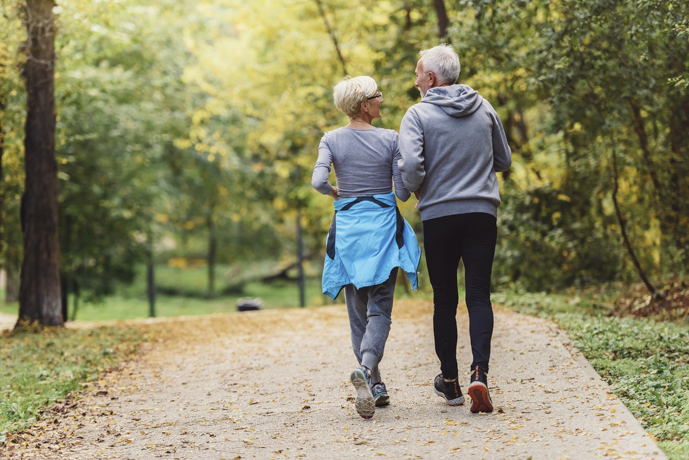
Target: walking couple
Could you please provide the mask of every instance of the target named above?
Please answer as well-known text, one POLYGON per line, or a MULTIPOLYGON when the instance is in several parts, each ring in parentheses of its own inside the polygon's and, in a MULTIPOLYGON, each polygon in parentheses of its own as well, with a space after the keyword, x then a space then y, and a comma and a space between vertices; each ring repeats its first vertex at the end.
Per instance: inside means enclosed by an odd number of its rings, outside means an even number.
POLYGON ((399 136, 396 131, 372 127, 372 119, 381 118, 382 94, 372 78, 364 76, 342 80, 334 89, 335 105, 351 119, 347 126, 325 133, 319 146, 319 156, 313 172, 312 185, 318 191, 334 198, 335 214, 328 234, 322 291, 334 299, 344 287, 353 349, 360 366, 351 373, 351 381, 357 392, 355 406, 360 416, 367 419, 373 417, 375 408, 389 403, 389 396, 381 377, 379 366, 390 329, 394 290, 398 269, 404 270, 416 290, 420 251, 412 228, 402 217, 396 205, 395 195, 404 202, 415 192, 423 225, 426 260, 434 297, 433 326, 436 352, 441 364, 441 373, 434 380, 435 392, 450 405, 462 405, 465 400, 458 381, 456 312, 458 303, 457 272, 460 259, 464 264, 473 359, 468 393, 472 400, 471 412, 489 412, 494 409, 487 386, 493 318, 490 296, 490 280, 497 235, 496 215, 500 200, 496 172, 507 170, 511 163, 511 153, 500 119, 491 105, 469 86, 456 84, 460 71, 459 57, 450 45, 441 45, 421 52, 416 69, 415 86, 421 91, 422 101, 408 109, 402 121, 399 136), (335 169, 337 186, 333 187, 327 182, 332 165, 335 169))

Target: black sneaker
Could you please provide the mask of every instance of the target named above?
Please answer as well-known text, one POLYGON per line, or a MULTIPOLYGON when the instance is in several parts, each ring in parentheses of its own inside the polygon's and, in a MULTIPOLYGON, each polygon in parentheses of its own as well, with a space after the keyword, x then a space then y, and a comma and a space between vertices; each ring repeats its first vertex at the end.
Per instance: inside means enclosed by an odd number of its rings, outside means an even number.
POLYGON ((445 382, 441 373, 434 379, 434 390, 436 394, 444 398, 449 406, 455 406, 464 404, 465 398, 462 394, 460 386, 457 379, 453 382, 445 382))
POLYGON ((385 384, 382 382, 378 382, 380 383, 373 384, 371 390, 376 406, 384 406, 389 404, 389 396, 385 384))
POLYGON ((471 375, 471 382, 468 389, 468 393, 472 400, 472 404, 470 410, 472 413, 485 412, 492 412, 494 408, 489 394, 486 373, 481 370, 477 365, 471 375))
POLYGON ((355 407, 358 413, 363 419, 371 419, 375 413, 375 402, 371 390, 370 376, 364 367, 359 367, 351 373, 350 379, 357 393, 355 403, 355 407))

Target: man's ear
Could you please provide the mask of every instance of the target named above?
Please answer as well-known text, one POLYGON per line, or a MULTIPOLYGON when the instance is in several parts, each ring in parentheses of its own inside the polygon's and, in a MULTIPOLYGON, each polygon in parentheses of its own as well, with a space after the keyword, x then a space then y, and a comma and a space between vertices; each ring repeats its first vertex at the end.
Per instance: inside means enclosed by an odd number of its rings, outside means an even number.
POLYGON ((433 72, 428 72, 428 74, 430 78, 430 88, 434 87, 437 84, 438 80, 436 74, 433 72))

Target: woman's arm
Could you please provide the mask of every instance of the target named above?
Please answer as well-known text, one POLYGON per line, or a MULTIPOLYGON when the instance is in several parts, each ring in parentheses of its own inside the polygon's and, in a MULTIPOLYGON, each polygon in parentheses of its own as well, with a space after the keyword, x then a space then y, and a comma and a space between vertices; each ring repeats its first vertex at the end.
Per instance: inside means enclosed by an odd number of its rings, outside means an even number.
POLYGON ((411 194, 409 190, 406 187, 402 178, 402 175, 399 169, 398 162, 401 158, 401 155, 399 149, 399 137, 396 132, 395 134, 393 146, 393 151, 395 152, 392 166, 393 172, 394 190, 396 195, 401 201, 406 202, 409 198, 411 194))
POLYGON ((328 177, 331 169, 332 159, 332 153, 327 145, 326 136, 323 136, 319 145, 319 155, 313 171, 312 180, 312 187, 324 195, 329 195, 336 199, 337 196, 337 188, 333 188, 328 182, 328 177))

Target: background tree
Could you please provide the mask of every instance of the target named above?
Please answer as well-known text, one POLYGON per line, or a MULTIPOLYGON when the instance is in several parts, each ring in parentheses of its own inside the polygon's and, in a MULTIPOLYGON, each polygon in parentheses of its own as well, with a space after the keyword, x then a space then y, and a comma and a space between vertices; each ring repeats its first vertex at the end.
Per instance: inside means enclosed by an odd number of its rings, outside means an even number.
POLYGON ((62 325, 59 270, 60 262, 58 235, 57 182, 57 164, 55 156, 54 51, 55 32, 52 0, 28 0, 22 8, 27 31, 25 74, 27 95, 27 108, 25 134, 25 159, 26 181, 21 210, 21 223, 24 230, 24 253, 21 272, 19 324, 28 321, 50 326, 62 325))

